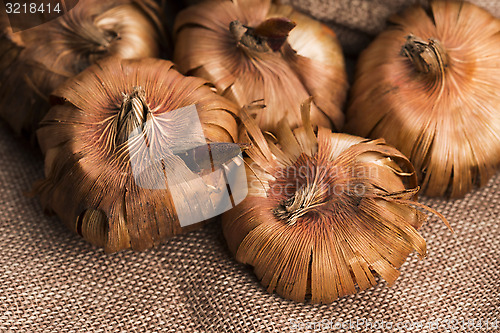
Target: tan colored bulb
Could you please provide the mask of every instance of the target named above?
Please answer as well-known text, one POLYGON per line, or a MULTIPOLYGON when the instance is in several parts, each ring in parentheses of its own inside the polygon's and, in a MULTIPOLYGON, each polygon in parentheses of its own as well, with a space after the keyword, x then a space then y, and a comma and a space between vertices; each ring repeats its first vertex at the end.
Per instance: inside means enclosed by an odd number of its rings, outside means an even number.
POLYGON ((229 248, 239 262, 252 265, 258 278, 268 291, 296 301, 303 301, 309 298, 315 303, 329 303, 340 297, 366 289, 376 284, 376 276, 380 276, 392 285, 400 274, 398 269, 412 251, 417 251, 421 257, 426 255, 426 243, 417 231, 427 217, 414 206, 426 207, 415 201, 418 188, 414 168, 406 157, 380 139, 373 141, 350 135, 334 133, 322 127, 315 133, 309 119, 308 104, 303 107, 304 126, 292 131, 285 119, 279 123, 276 137, 261 133, 251 118, 243 111, 241 116, 246 128, 241 136, 254 145, 248 150, 247 173, 249 188, 248 196, 242 203, 223 215, 223 229, 229 248))
MULTIPOLYGON (((184 107, 195 105, 201 126, 203 142, 227 143, 234 142, 237 134, 236 105, 215 93, 205 80, 193 77, 186 77, 176 71, 171 62, 157 59, 127 60, 108 58, 90 67, 58 88, 52 97, 54 105, 41 123, 37 137, 45 155, 45 179, 35 186, 45 208, 56 213, 70 229, 78 233, 88 241, 110 252, 128 248, 139 250, 150 248, 165 238, 183 232, 179 220, 179 209, 186 208, 189 215, 201 211, 212 201, 215 205, 221 194, 206 187, 203 161, 196 152, 186 155, 183 147, 194 142, 188 126, 191 119, 183 118, 184 107), (172 178, 168 179, 168 174, 173 174, 180 190, 186 199, 186 207, 174 205, 172 178), (211 195, 200 199, 196 195, 199 188, 211 195)), ((189 230, 196 226, 185 227, 189 230)))
POLYGON ((116 0, 110 1, 88 0, 80 0, 74 8, 64 15, 49 22, 14 34, 6 21, 0 22, 0 116, 8 122, 17 134, 23 133, 29 136, 33 134, 40 121, 49 109, 48 96, 61 84, 98 60, 111 55, 127 58, 157 57, 161 47, 166 47, 163 34, 163 25, 157 5, 152 0, 116 0))
POLYGON ((314 97, 311 109, 312 124, 339 129, 343 126, 343 114, 341 110, 346 96, 347 85, 343 54, 334 32, 321 23, 286 6, 271 4, 270 0, 255 0, 223 1, 211 0, 189 7, 178 15, 175 26, 176 43, 174 59, 183 73, 202 77, 214 83, 220 94, 236 102, 240 107, 259 100, 266 104, 267 108, 256 114, 258 125, 264 130, 274 131, 278 123, 285 115, 293 128, 301 125, 300 104, 310 96, 314 97))
POLYGON ((346 131, 359 135, 385 139, 408 156, 416 168, 425 195, 459 197, 470 191, 474 185, 484 185, 497 170, 500 162, 500 21, 484 10, 467 2, 433 1, 428 9, 413 6, 402 14, 391 17, 390 24, 360 56, 348 111, 346 131))

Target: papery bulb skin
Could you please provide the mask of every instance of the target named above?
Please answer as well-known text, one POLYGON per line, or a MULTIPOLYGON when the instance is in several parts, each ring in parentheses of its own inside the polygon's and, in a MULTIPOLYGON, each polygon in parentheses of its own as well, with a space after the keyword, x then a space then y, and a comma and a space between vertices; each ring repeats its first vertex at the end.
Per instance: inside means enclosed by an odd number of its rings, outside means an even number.
POLYGON ((383 138, 410 158, 416 169, 425 195, 461 197, 477 186, 483 186, 498 169, 500 158, 500 21, 485 10, 467 2, 433 1, 428 9, 416 6, 392 17, 389 25, 360 56, 352 89, 345 130, 350 133, 375 138, 383 138))
POLYGON ((164 30, 164 24, 158 5, 151 0, 114 0, 110 1, 88 0, 80 0, 75 7, 65 14, 51 21, 29 29, 14 33, 3 16, 0 25, 0 116, 7 121, 16 133, 32 137, 39 123, 50 107, 48 100, 50 94, 67 79, 74 76, 98 60, 110 56, 116 56, 127 59, 149 57, 158 57, 169 49, 164 30))
POLYGON ((371 140, 346 134, 334 133, 320 126, 315 133, 307 114, 303 111, 304 126, 291 130, 286 121, 280 121, 276 137, 261 132, 243 109, 241 115, 245 128, 239 139, 254 144, 248 151, 247 174, 249 189, 248 196, 242 203, 223 215, 222 226, 230 250, 239 262, 251 265, 263 286, 285 298, 300 301, 310 300, 315 303, 329 303, 339 298, 368 288, 376 284, 376 277, 380 276, 392 285, 400 274, 398 269, 412 251, 417 251, 421 257, 426 255, 426 243, 417 231, 426 219, 426 215, 414 207, 421 206, 416 200, 418 189, 416 175, 412 165, 406 157, 381 139, 371 140))
MULTIPOLYGON (((171 62, 158 59, 127 60, 109 57, 91 66, 59 87, 50 98, 54 105, 43 120, 37 133, 39 142, 45 155, 45 179, 35 185, 35 192, 39 194, 43 205, 47 211, 56 213, 68 227, 96 246, 103 247, 107 253, 129 248, 140 250, 150 248, 166 238, 197 227, 199 223, 182 227, 179 218, 180 210, 189 216, 209 212, 209 204, 217 205, 222 195, 210 186, 212 182, 197 168, 204 168, 202 155, 193 153, 190 147, 199 145, 232 143, 237 139, 237 106, 214 92, 212 86, 202 79, 184 76, 175 70, 171 62), (200 123, 193 123, 192 114, 187 118, 185 108, 194 106, 200 123), (179 205, 174 196, 185 198, 179 205), (200 189, 209 194, 201 197, 200 189)), ((228 160, 236 154, 231 151, 228 160)))
POLYGON ((348 87, 343 54, 334 32, 321 23, 286 6, 271 4, 270 0, 212 1, 203 2, 187 8, 178 15, 174 28, 176 43, 174 54, 174 60, 179 66, 181 72, 205 78, 216 85, 218 93, 236 102, 240 107, 261 100, 267 107, 256 114, 257 123, 263 130, 274 131, 279 121, 286 115, 291 126, 296 127, 301 124, 300 103, 312 95, 311 117, 313 124, 339 130, 343 125, 344 116, 342 111, 348 87))

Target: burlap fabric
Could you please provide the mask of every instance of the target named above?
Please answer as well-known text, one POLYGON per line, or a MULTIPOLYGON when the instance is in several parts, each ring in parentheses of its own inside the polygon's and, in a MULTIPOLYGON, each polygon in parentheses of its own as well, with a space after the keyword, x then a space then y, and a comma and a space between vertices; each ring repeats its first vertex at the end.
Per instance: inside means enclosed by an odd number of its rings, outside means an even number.
MULTIPOLYGON (((43 173, 42 157, 37 151, 16 139, 4 123, 0 123, 0 332, 263 332, 326 331, 330 325, 335 332, 394 332, 401 326, 401 332, 445 332, 448 326, 452 332, 500 332, 500 173, 486 187, 458 200, 426 199, 420 200, 443 213, 456 229, 453 235, 435 218, 431 218, 421 231, 428 243, 428 257, 420 261, 414 253, 402 267, 400 278, 392 288, 382 281, 375 287, 359 294, 343 298, 329 305, 299 304, 269 294, 261 287, 250 269, 235 262, 228 251, 218 223, 212 223, 198 231, 166 241, 160 247, 141 253, 127 251, 108 256, 66 230, 57 218, 44 216, 38 201, 24 194, 43 173), (499 326, 494 328, 496 319, 499 326)), ((331 6, 337 6, 348 1, 340 1, 300 0, 304 8, 322 15, 331 6)), ((350 1, 350 11, 338 17, 357 19, 352 8, 365 8, 390 2, 388 1, 350 1)), ((396 7, 410 1, 391 1, 396 7)))
MULTIPOLYGON (((106 255, 71 233, 55 218, 44 216, 37 201, 24 195, 34 181, 42 176, 43 165, 40 154, 16 140, 4 124, 0 122, 0 332, 273 332, 293 332, 299 323, 302 331, 310 331, 306 325, 327 320, 324 324, 333 326, 338 322, 355 324, 357 320, 374 324, 378 321, 398 323, 456 320, 492 322, 500 317, 500 173, 487 186, 459 200, 421 200, 446 215, 455 229, 455 235, 451 234, 442 223, 433 218, 423 227, 422 234, 428 242, 428 257, 421 261, 413 254, 401 269, 402 275, 393 287, 381 281, 376 287, 353 296, 345 297, 329 305, 298 304, 267 293, 259 284, 250 269, 235 262, 227 249, 218 223, 209 224, 201 230, 166 241, 156 249, 141 253, 127 251, 112 255, 106 255)), ((431 325, 426 330, 409 330, 405 332, 445 332, 431 325)), ((369 329, 368 332, 392 332, 385 329, 369 329)), ((354 328, 338 332, 358 331, 354 328)), ((317 332, 323 328, 316 325, 317 332)))

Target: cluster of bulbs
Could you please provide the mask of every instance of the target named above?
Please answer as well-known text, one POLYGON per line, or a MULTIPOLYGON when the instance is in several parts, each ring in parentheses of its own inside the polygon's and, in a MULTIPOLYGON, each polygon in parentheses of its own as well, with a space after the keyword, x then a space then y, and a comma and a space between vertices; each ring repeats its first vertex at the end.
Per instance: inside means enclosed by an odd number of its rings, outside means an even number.
MULTIPOLYGON (((416 201, 420 187, 429 196, 461 197, 478 185, 484 185, 500 165, 500 21, 483 9, 466 2, 434 1, 426 8, 415 6, 391 18, 388 26, 360 56, 348 102, 348 84, 342 50, 332 29, 288 6, 274 4, 269 0, 206 0, 179 12, 173 26, 174 47, 169 41, 163 9, 154 0, 81 0, 71 12, 41 26, 15 33, 1 21, 0 114, 16 132, 35 136, 45 156, 45 179, 34 185, 46 209, 56 213, 72 230, 109 253, 125 249, 143 250, 184 231, 179 222, 169 189, 146 189, 137 185, 131 171, 128 135, 146 120, 157 121, 164 113, 195 103, 206 141, 248 144, 245 159, 249 189, 245 201, 222 215, 222 227, 230 250, 240 262, 252 265, 258 278, 268 290, 294 300, 326 303, 375 285, 377 275, 392 284, 398 277, 398 269, 412 251, 426 255, 426 243, 417 231, 428 217, 419 208, 441 215, 416 201), (173 62, 161 58, 173 53, 173 62)), ((164 142, 176 128, 175 122, 161 130, 147 132, 151 142, 164 142)))

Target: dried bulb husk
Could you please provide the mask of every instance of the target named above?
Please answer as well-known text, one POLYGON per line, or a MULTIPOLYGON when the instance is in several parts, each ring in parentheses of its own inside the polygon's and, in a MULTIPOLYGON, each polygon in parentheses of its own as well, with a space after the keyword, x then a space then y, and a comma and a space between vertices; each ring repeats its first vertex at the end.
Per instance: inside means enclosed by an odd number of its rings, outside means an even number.
POLYGON ((34 134, 39 122, 49 109, 48 96, 61 84, 98 60, 108 56, 118 56, 124 58, 158 57, 161 49, 167 47, 158 6, 151 0, 114 0, 110 1, 80 0, 76 6, 66 14, 46 23, 24 31, 14 33, 3 17, 0 23, 0 116, 7 121, 17 134, 22 133, 27 136, 34 134))
POLYGON ((174 28, 176 43, 174 54, 174 60, 179 66, 181 72, 205 78, 214 83, 220 94, 233 100, 241 107, 255 101, 262 100, 268 107, 257 114, 258 125, 264 130, 273 131, 281 119, 286 115, 291 126, 296 127, 301 125, 300 104, 310 96, 314 97, 311 109, 311 118, 313 123, 324 127, 340 129, 343 124, 343 114, 341 110, 346 96, 347 84, 344 61, 341 49, 334 32, 319 22, 292 9, 291 7, 271 4, 270 0, 237 0, 233 1, 207 1, 188 8, 178 15, 174 28))
POLYGON ((385 144, 383 139, 370 140, 346 134, 334 133, 322 127, 315 133, 309 121, 307 104, 303 107, 304 125, 292 131, 285 120, 281 121, 276 136, 263 135, 244 111, 240 115, 246 127, 242 137, 254 144, 248 151, 247 174, 249 189, 248 196, 242 203, 223 215, 223 230, 230 250, 239 262, 252 265, 258 278, 268 291, 296 301, 303 301, 310 297, 312 302, 329 303, 340 297, 366 289, 376 284, 376 275, 380 276, 392 285, 400 274, 398 269, 413 250, 421 256, 426 256, 426 243, 417 231, 427 216, 415 208, 418 188, 415 172, 409 160, 397 150, 385 144))
MULTIPOLYGON (((145 187, 138 182, 131 163, 132 154, 136 155, 136 161, 142 161, 151 150, 165 148, 184 139, 188 144, 192 138, 184 132, 182 113, 177 118, 165 119, 166 113, 190 105, 196 105, 204 136, 208 142, 234 142, 237 136, 236 105, 215 93, 205 80, 193 77, 186 77, 176 71, 171 62, 157 59, 123 60, 116 58, 108 58, 93 65, 59 87, 52 97, 54 105, 43 120, 37 133, 39 142, 45 155, 45 179, 34 186, 47 211, 56 213, 70 229, 78 233, 91 243, 103 247, 108 253, 131 247, 134 251, 150 248, 165 238, 183 232, 176 214, 178 206, 174 208, 170 183, 163 187, 145 187), (129 134, 142 127, 140 136, 131 138, 129 134)), ((165 170, 174 170, 180 182, 184 181, 186 193, 203 185, 198 179, 193 180, 184 160, 175 155, 161 155, 162 166, 150 166, 161 170, 151 170, 151 178, 145 181, 165 183, 165 179, 153 175, 164 175, 165 170)), ((187 201, 194 206, 208 204, 194 197, 187 201)), ((216 192, 210 200, 219 200, 216 192)), ((196 226, 187 226, 189 231, 196 226)))
POLYGON ((346 131, 359 135, 375 138, 383 137, 410 158, 417 171, 425 195, 461 197, 477 185, 483 186, 499 167, 500 159, 500 21, 484 10, 470 3, 437 1, 431 3, 429 8, 413 7, 391 19, 391 24, 360 56, 347 117, 346 131))

